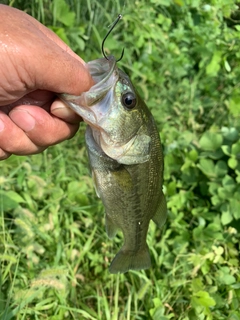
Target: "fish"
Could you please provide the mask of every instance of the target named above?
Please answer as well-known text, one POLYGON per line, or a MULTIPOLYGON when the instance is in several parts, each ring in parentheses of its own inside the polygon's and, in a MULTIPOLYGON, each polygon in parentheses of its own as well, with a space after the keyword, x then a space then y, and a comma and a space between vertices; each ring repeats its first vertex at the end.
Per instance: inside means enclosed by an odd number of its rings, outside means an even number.
POLYGON ((88 156, 94 184, 97 195, 102 200, 105 210, 105 221, 106 233, 110 239, 114 238, 119 229, 123 232, 124 244, 112 261, 109 268, 110 273, 124 273, 130 270, 136 270, 147 269, 151 267, 151 261, 149 249, 146 241, 150 220, 154 221, 159 229, 163 226, 167 217, 167 209, 165 197, 163 193, 163 173, 164 165, 162 148, 158 130, 152 114, 136 90, 127 74, 117 67, 116 60, 112 55, 107 58, 101 58, 88 62, 87 66, 95 84, 87 91, 78 96, 74 96, 66 94, 60 94, 60 99, 80 116, 87 124, 85 136, 88 156))

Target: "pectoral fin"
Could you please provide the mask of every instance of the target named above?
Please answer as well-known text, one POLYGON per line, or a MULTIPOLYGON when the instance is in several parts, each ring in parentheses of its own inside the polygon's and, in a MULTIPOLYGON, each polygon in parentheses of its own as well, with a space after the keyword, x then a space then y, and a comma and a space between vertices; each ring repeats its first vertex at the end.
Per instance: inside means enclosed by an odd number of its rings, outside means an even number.
POLYGON ((92 170, 92 174, 93 184, 95 189, 96 195, 97 193, 98 198, 100 198, 100 194, 98 188, 96 176, 95 172, 92 170))
POLYGON ((152 219, 156 224, 159 228, 163 226, 166 221, 167 215, 167 207, 165 198, 162 192, 158 208, 155 214, 152 219))

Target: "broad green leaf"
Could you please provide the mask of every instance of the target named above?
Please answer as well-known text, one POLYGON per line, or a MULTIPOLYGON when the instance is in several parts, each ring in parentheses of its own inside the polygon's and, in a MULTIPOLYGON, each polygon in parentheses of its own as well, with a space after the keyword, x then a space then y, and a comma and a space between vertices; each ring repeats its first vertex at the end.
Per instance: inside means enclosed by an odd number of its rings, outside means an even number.
POLYGON ((171 4, 171 0, 150 0, 151 3, 164 6, 170 6, 171 4))
POLYGON ((88 197, 86 193, 87 186, 80 181, 72 181, 68 184, 67 193, 68 197, 71 201, 75 201, 81 204, 82 205, 87 205, 89 202, 88 197))
POLYGON ((224 267, 226 266, 222 267, 219 271, 218 269, 217 276, 218 280, 221 284, 230 285, 236 283, 236 280, 234 276, 229 273, 231 272, 229 268, 230 267, 224 267))
POLYGON ((167 187, 167 194, 170 196, 176 194, 176 186, 177 188, 176 183, 175 181, 171 181, 166 187, 167 187))
POLYGON ((63 0, 54 0, 53 4, 54 8, 55 15, 55 19, 60 22, 64 24, 65 26, 70 27, 74 25, 75 16, 75 12, 71 11, 67 3, 63 0))
POLYGON ((217 162, 215 166, 215 169, 214 169, 216 176, 221 177, 221 176, 225 176, 227 173, 228 172, 228 168, 225 162, 221 160, 217 161, 217 162))
POLYGON ((70 44, 68 36, 64 28, 54 27, 50 27, 65 43, 69 46, 70 44))
POLYGON ((224 138, 225 138, 230 141, 234 141, 238 140, 239 136, 239 134, 238 130, 234 127, 229 127, 231 128, 226 127, 222 127, 221 130, 221 131, 223 134, 224 138))
POLYGON ((223 138, 221 134, 209 131, 206 131, 202 136, 199 142, 200 143, 200 147, 204 150, 209 151, 214 151, 221 147, 223 140, 223 138))
POLYGON ((56 187, 58 186, 54 187, 52 187, 48 190, 49 191, 47 192, 52 194, 52 199, 60 200, 60 199, 64 197, 65 193, 65 192, 60 186, 56 187))
POLYGON ((206 159, 202 158, 201 160, 200 158, 199 164, 200 165, 198 165, 201 171, 206 175, 211 177, 215 177, 215 168, 213 160, 209 159, 206 159))
POLYGON ((187 182, 190 183, 196 183, 198 175, 199 175, 199 170, 197 168, 193 167, 188 167, 190 168, 185 168, 185 170, 183 170, 182 179, 187 182))
POLYGON ((81 51, 83 51, 85 48, 85 42, 81 37, 76 35, 76 34, 73 33, 72 36, 74 40, 76 43, 77 49, 81 51))
POLYGON ((224 155, 224 154, 221 148, 216 149, 218 150, 212 151, 202 151, 200 154, 201 157, 210 158, 214 160, 216 160, 221 159, 224 155))
POLYGON ((222 210, 221 219, 221 223, 224 225, 226 225, 230 223, 233 219, 233 217, 229 209, 228 210, 228 206, 223 212, 222 210))
POLYGON ((220 63, 222 59, 222 52, 218 51, 216 51, 213 55, 211 62, 210 62, 206 68, 206 71, 207 75, 212 76, 216 76, 218 72, 220 69, 220 63))
POLYGON ((232 150, 231 150, 233 155, 238 156, 240 155, 240 141, 236 142, 236 143, 232 145, 232 150))
POLYGON ((237 174, 236 178, 236 182, 240 185, 240 171, 236 170, 236 176, 237 174))
POLYGON ((150 309, 149 312, 152 317, 155 317, 154 319, 156 319, 155 315, 156 316, 160 316, 159 317, 164 315, 164 307, 161 300, 158 298, 154 298, 153 301, 154 304, 154 308, 150 309))
POLYGON ((174 3, 180 6, 183 6, 184 5, 184 1, 182 0, 174 0, 174 3))
POLYGON ((236 187, 236 184, 234 180, 231 176, 227 175, 223 178, 222 183, 222 184, 225 190, 231 193, 233 193, 236 187))
POLYGON ((203 290, 204 286, 203 287, 202 279, 200 278, 194 278, 196 279, 192 279, 191 288, 192 286, 192 291, 194 292, 198 292, 202 290, 203 290))
POLYGON ((162 306, 162 302, 160 298, 153 298, 154 307, 157 307, 162 306))
POLYGON ((226 155, 230 156, 231 154, 231 147, 228 145, 222 145, 221 147, 225 155, 226 155))
POLYGON ((209 182, 209 190, 210 194, 215 195, 219 194, 218 193, 218 189, 220 188, 220 184, 216 182, 209 182))
POLYGON ((5 191, 8 197, 17 202, 17 203, 21 203, 26 201, 17 193, 15 191, 9 190, 10 191, 5 191))
POLYGON ((235 3, 231 1, 223 1, 222 10, 223 16, 226 18, 230 18, 231 15, 233 10, 237 10, 238 8, 236 5, 234 9, 233 4, 235 3))
POLYGON ((194 162, 196 162, 198 158, 198 153, 196 149, 192 149, 187 155, 188 158, 194 162))
POLYGON ((0 253, 0 261, 7 261, 8 263, 11 262, 9 263, 14 263, 14 264, 18 262, 18 259, 12 255, 5 255, 7 254, 1 255, 0 253))
POLYGON ((7 191, 1 191, 0 189, 0 211, 2 208, 3 212, 4 212, 17 208, 19 205, 19 201, 17 201, 10 196, 9 196, 7 191))
POLYGON ((225 61, 224 59, 224 64, 226 71, 230 72, 231 71, 231 67, 226 59, 225 61))
POLYGON ((229 110, 231 114, 235 117, 239 116, 240 114, 240 97, 239 95, 236 95, 232 96, 232 97, 229 102, 229 110))
POLYGON ((161 25, 163 30, 168 31, 170 26, 171 26, 172 21, 170 21, 172 20, 168 18, 162 14, 159 14, 156 20, 155 21, 161 25))
POLYGON ((239 219, 240 219, 240 201, 237 199, 230 199, 230 209, 233 216, 236 220, 239 219))
POLYGON ((199 291, 195 293, 194 292, 192 299, 192 303, 194 307, 202 306, 203 307, 211 307, 216 305, 215 300, 211 297, 210 296, 208 292, 204 291, 199 291))
POLYGON ((211 198, 211 203, 212 201, 213 206, 217 206, 221 204, 222 204, 222 200, 219 196, 218 193, 217 195, 213 195, 211 198))
POLYGON ((238 165, 238 160, 235 158, 229 158, 228 161, 228 166, 232 169, 236 169, 236 168, 238 165))
POLYGON ((232 194, 225 189, 224 187, 220 187, 218 190, 218 196, 220 200, 221 198, 221 201, 226 200, 230 199, 229 198, 232 194))

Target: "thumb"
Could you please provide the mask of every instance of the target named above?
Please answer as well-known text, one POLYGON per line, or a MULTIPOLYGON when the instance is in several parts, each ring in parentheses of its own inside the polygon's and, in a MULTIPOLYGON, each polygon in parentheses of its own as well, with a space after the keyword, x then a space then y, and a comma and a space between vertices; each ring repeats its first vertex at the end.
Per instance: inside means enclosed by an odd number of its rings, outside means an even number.
POLYGON ((3 57, 2 61, 6 61, 9 63, 3 66, 6 74, 7 79, 10 78, 11 82, 15 84, 15 87, 8 91, 13 91, 18 89, 20 95, 39 89, 61 93, 63 92, 77 95, 89 89, 93 83, 92 79, 84 61, 75 55, 68 46, 61 41, 53 32, 44 26, 35 19, 21 11, 7 6, 0 5, 1 15, 0 33, 1 37, 0 42, 4 44, 2 52, 3 57), (19 91, 19 82, 22 86, 19 91), (11 70, 11 77, 8 76, 11 70))
POLYGON ((31 73, 34 74, 35 80, 35 89, 41 89, 50 91, 58 93, 66 93, 75 95, 79 95, 83 92, 88 91, 94 83, 92 79, 86 64, 82 61, 76 58, 60 47, 55 44, 55 46, 50 47, 42 53, 41 57, 41 61, 35 62, 37 63, 32 63, 33 69, 31 73))

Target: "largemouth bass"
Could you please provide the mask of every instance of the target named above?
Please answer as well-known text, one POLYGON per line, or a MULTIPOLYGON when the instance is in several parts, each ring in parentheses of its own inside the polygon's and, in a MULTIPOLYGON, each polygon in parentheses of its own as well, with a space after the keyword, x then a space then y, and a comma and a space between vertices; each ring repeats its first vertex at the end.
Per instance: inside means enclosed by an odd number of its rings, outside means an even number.
POLYGON ((163 173, 163 157, 161 144, 157 128, 149 110, 134 88, 128 76, 118 68, 114 57, 103 58, 88 62, 88 68, 95 83, 90 90, 77 97, 64 94, 60 95, 61 99, 81 117, 88 124, 85 137, 93 180, 97 194, 102 200, 105 210, 106 231, 109 238, 114 238, 119 228, 124 234, 124 244, 113 260, 110 266, 110 273, 123 273, 131 269, 145 269, 151 266, 149 250, 146 240, 149 224, 151 219, 160 227, 165 223, 167 212, 165 199, 162 191, 163 173))

